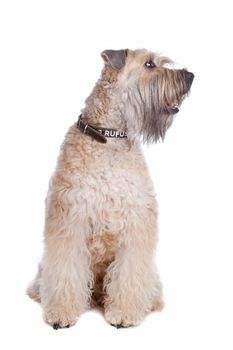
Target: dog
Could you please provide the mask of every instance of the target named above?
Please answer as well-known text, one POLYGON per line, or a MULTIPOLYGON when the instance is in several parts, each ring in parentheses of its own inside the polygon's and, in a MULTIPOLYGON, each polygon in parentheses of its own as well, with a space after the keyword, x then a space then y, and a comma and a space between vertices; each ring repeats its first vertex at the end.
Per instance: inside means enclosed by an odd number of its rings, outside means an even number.
POLYGON ((56 168, 50 182, 46 203, 44 238, 44 253, 37 275, 27 290, 27 294, 36 301, 41 303, 44 320, 55 329, 73 326, 81 314, 92 306, 97 305, 102 306, 106 322, 118 328, 138 325, 150 311, 161 310, 164 306, 161 283, 157 269, 154 263, 154 256, 158 238, 158 213, 154 188, 140 146, 141 142, 150 143, 163 140, 166 132, 179 110, 180 105, 189 92, 195 75, 184 69, 173 69, 171 60, 158 54, 144 50, 130 50, 104 50, 101 55, 104 61, 104 67, 100 78, 87 100, 77 123, 70 127, 61 148, 56 168))

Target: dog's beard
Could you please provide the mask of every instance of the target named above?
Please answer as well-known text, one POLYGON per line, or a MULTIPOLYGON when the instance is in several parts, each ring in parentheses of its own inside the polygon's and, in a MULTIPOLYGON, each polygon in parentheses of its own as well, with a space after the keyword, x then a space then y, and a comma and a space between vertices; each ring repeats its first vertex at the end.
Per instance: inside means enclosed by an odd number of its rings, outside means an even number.
POLYGON ((159 141, 164 139, 166 131, 172 123, 173 119, 175 113, 172 113, 172 108, 170 111, 165 104, 161 104, 160 100, 161 100, 160 92, 156 84, 140 85, 133 89, 129 89, 127 94, 126 109, 126 114, 128 134, 128 138, 133 138, 137 137, 141 138, 144 143, 150 143, 159 141))

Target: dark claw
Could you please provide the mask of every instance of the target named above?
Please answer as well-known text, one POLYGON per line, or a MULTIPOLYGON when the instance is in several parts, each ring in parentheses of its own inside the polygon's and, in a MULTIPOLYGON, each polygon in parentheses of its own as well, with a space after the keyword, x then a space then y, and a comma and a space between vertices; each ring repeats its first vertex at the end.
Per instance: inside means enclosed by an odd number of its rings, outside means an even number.
POLYGON ((54 324, 53 325, 53 329, 56 330, 61 327, 58 325, 60 324, 56 323, 54 324))
POLYGON ((120 324, 116 325, 116 327, 117 329, 122 328, 127 328, 121 324, 120 324))
POLYGON ((112 324, 110 325, 118 329, 121 328, 127 328, 121 324, 112 324))
POLYGON ((53 329, 57 330, 58 329, 64 328, 68 328, 71 326, 69 324, 64 327, 62 327, 58 324, 60 323, 56 323, 54 324, 53 325, 53 329))

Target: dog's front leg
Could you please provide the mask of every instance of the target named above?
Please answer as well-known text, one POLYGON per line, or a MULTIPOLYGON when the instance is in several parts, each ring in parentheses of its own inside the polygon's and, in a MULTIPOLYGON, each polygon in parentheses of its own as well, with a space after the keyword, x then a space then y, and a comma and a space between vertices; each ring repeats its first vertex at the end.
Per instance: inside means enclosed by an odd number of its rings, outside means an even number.
POLYGON ((161 310, 163 307, 162 292, 162 288, 158 274, 153 262, 153 257, 155 241, 155 231, 152 225, 145 225, 140 232, 127 232, 124 236, 128 238, 123 241, 121 247, 117 253, 115 259, 108 268, 104 281, 106 294, 105 303, 105 319, 112 325, 118 327, 126 327, 139 324, 146 314, 152 310, 161 310))
POLYGON ((66 203, 62 203, 62 198, 59 193, 59 200, 54 194, 48 201, 47 215, 45 227, 45 250, 42 264, 42 268, 40 292, 42 309, 45 321, 55 329, 59 328, 68 327, 75 324, 79 315, 88 308, 90 299, 91 289, 90 291, 91 275, 89 265, 89 253, 85 241, 85 231, 80 222, 73 214, 76 210, 66 203))

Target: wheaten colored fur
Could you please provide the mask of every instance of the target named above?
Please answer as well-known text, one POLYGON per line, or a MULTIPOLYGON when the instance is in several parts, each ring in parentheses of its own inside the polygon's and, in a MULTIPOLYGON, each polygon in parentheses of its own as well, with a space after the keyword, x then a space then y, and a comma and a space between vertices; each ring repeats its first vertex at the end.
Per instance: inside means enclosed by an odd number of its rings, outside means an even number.
MULTIPOLYGON (((153 79, 143 65, 147 59, 153 59, 156 63, 157 69, 167 73, 169 90, 164 82, 160 88, 165 92, 159 93, 155 113, 164 103, 162 95, 167 94, 167 105, 180 104, 188 89, 185 90, 183 81, 179 83, 175 72, 163 67, 169 60, 144 50, 128 51, 125 66, 118 70, 106 61, 103 72, 92 93, 86 101, 86 107, 82 110, 83 119, 91 124, 121 130, 128 129, 129 138, 123 139, 108 139, 107 144, 102 144, 88 136, 82 134, 75 124, 70 128, 62 145, 55 172, 51 180, 46 202, 46 212, 44 238, 44 255, 37 276, 28 289, 28 295, 35 300, 41 302, 45 321, 56 328, 74 325, 78 317, 90 307, 92 299, 103 306, 105 318, 109 323, 118 326, 126 326, 137 325, 150 310, 159 310, 163 308, 162 289, 157 270, 154 264, 154 255, 157 242, 157 208, 153 186, 138 140, 142 134, 145 140, 152 140, 153 123, 143 127, 147 116, 141 114, 143 106, 139 104, 148 102, 147 86, 153 79), (169 74, 175 76, 176 91, 171 93, 172 79, 169 74), (137 95, 140 88, 141 98, 137 95)), ((161 130, 157 125, 158 130, 154 140, 164 136, 165 129, 171 124, 173 114, 167 114, 161 130)), ((146 106, 150 119, 152 116, 151 106, 146 106)), ((159 119, 159 114, 153 117, 159 119)))

